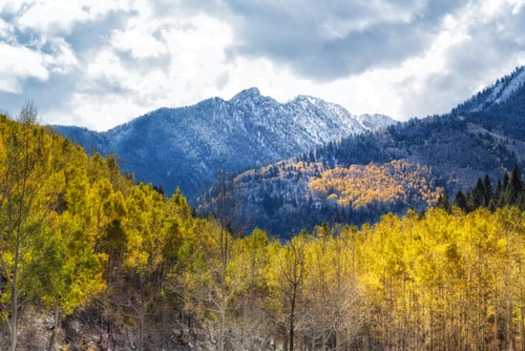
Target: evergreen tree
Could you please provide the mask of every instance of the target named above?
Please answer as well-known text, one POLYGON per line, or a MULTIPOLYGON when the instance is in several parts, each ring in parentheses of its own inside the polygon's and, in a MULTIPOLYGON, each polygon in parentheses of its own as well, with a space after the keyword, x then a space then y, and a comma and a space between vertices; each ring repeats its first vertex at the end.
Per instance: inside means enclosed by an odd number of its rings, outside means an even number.
MULTIPOLYGON (((498 179, 498 180, 495 193, 493 195, 491 203, 494 208, 497 206, 502 195, 503 189, 503 185, 501 179, 498 179)), ((490 203, 489 206, 490 208, 490 203)))
POLYGON ((461 190, 459 190, 456 195, 454 205, 458 207, 462 210, 466 212, 467 210, 467 201, 465 197, 465 196, 461 190))
POLYGON ((508 204, 513 205, 517 205, 519 195, 523 192, 524 187, 523 183, 521 179, 521 173, 517 164, 516 164, 512 172, 509 185, 508 196, 508 204))
POLYGON ((450 212, 451 207, 450 196, 448 189, 445 189, 444 193, 439 195, 436 205, 437 208, 441 208, 447 211, 448 212, 450 212))
POLYGON ((502 190, 503 192, 507 190, 509 185, 510 180, 509 179, 508 173, 506 172, 505 172, 502 186, 502 190))
POLYGON ((484 206, 485 198, 485 191, 481 178, 478 178, 478 179, 475 186, 469 193, 467 197, 467 206, 470 211, 472 211, 482 206, 484 206))
POLYGON ((501 187, 500 195, 498 199, 498 205, 497 207, 501 208, 508 204, 509 204, 509 192, 510 182, 509 178, 508 173, 505 172, 502 186, 501 187))
POLYGON ((525 210, 525 193, 523 192, 519 194, 517 199, 516 206, 517 207, 521 210, 525 210))
POLYGON ((490 177, 486 173, 483 184, 484 192, 484 202, 483 206, 487 207, 488 208, 493 195, 493 191, 491 182, 490 177))
MULTIPOLYGON (((517 164, 511 173, 510 178, 508 173, 504 173, 503 181, 498 180, 495 192, 493 190, 490 178, 487 173, 483 181, 479 178, 474 187, 468 192, 466 196, 467 212, 473 211, 482 206, 494 211, 498 208, 502 208, 506 206, 515 206, 521 209, 525 209, 525 184, 521 179, 522 175, 517 164)), ((461 207, 460 204, 462 200, 458 192, 456 196, 456 205, 461 207)))

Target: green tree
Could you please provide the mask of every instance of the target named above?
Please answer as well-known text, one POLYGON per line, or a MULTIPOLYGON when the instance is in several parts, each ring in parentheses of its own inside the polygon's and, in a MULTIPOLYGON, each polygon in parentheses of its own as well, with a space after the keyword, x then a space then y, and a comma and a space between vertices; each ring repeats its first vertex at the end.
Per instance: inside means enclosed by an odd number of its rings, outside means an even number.
POLYGON ((233 350, 258 350, 266 348, 274 337, 271 320, 268 316, 268 267, 271 263, 269 258, 271 244, 266 233, 256 228, 250 235, 238 240, 239 250, 239 255, 236 255, 234 265, 238 266, 244 282, 235 299, 232 307, 234 316, 230 330, 229 348, 233 350))
POLYGON ((54 223, 41 232, 39 239, 39 256, 45 258, 45 264, 38 266, 35 270, 34 289, 38 290, 38 296, 45 306, 54 310, 55 327, 52 335, 50 349, 54 349, 55 340, 63 314, 70 315, 76 307, 91 300, 95 295, 103 290, 106 286, 102 275, 103 271, 99 256, 95 254, 93 246, 86 242, 85 230, 81 221, 70 213, 66 212, 60 216, 55 216, 54 223))
POLYGON ((124 255, 124 268, 129 279, 133 282, 128 290, 126 305, 131 311, 130 315, 138 322, 138 331, 137 350, 142 351, 145 345, 144 340, 147 314, 150 305, 162 290, 163 283, 161 273, 164 259, 163 252, 164 211, 164 197, 148 185, 140 184, 132 188, 126 202, 127 215, 125 225, 126 239, 126 247, 124 255))

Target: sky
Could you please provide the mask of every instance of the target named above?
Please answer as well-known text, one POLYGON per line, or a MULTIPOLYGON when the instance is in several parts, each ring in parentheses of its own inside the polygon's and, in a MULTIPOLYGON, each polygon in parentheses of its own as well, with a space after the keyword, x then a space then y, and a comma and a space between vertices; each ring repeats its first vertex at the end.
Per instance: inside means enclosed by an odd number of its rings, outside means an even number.
POLYGON ((353 114, 382 113, 399 120, 444 113, 504 75, 525 64, 525 0, 171 0, 1 0, 0 5, 0 110, 15 118, 26 101, 33 100, 44 123, 82 126, 101 131, 117 126, 156 108, 186 106, 214 96, 228 100, 243 89, 257 86, 262 94, 284 103, 298 95, 309 95, 342 105, 353 114))

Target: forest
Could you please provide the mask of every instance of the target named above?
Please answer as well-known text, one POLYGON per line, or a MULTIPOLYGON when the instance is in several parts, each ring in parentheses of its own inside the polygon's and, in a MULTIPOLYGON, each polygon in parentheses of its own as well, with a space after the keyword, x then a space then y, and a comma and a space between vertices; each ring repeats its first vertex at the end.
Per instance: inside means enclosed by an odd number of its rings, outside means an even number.
MULTIPOLYGON (((439 194, 441 189, 449 189, 452 203, 456 193, 461 192, 460 200, 481 175, 486 174, 493 180, 503 176, 517 164, 523 164, 525 152, 522 115, 525 106, 522 92, 515 94, 505 102, 483 107, 482 103, 490 89, 446 114, 430 116, 422 119, 415 118, 400 124, 395 124, 374 133, 366 133, 328 142, 293 158, 244 172, 235 176, 235 184, 245 205, 242 216, 250 214, 254 225, 276 235, 289 238, 304 228, 310 231, 321 222, 361 225, 378 221, 381 215, 388 213, 403 215, 410 208, 420 211, 428 206, 439 194)), ((208 203, 199 199, 196 204, 205 208, 208 203)), ((467 210, 465 200, 459 204, 463 210, 467 210)), ((493 199, 492 208, 499 205, 499 200, 493 199)), ((510 76, 505 78, 505 82, 514 79, 510 76)))
POLYGON ((294 162, 289 160, 280 162, 254 170, 248 170, 232 177, 223 176, 224 179, 198 199, 197 213, 207 213, 214 208, 220 185, 229 187, 229 196, 236 200, 238 208, 238 219, 248 230, 258 228, 281 238, 291 238, 303 229, 310 231, 317 225, 326 221, 331 224, 349 224, 360 226, 365 223, 374 223, 387 213, 403 214, 409 209, 420 211, 432 206, 443 192, 443 188, 437 185, 438 179, 430 167, 404 160, 395 160, 383 163, 372 162, 366 165, 351 165, 347 167, 337 166, 328 169, 320 162, 294 162))
POLYGON ((337 167, 325 171, 321 177, 313 178, 307 186, 313 191, 314 199, 336 204, 342 207, 351 207, 356 210, 374 203, 388 205, 394 208, 409 204, 414 208, 425 208, 434 204, 443 190, 435 185, 435 180, 429 168, 418 164, 411 164, 402 160, 396 160, 381 165, 377 165, 372 163, 366 166, 352 165, 347 168, 337 167))
POLYGON ((359 227, 319 224, 311 232, 301 231, 285 242, 256 229, 247 235, 234 222, 236 206, 219 192, 214 214, 196 217, 179 190, 168 199, 151 185, 136 184, 131 175, 121 175, 115 157, 88 156, 83 150, 37 122, 34 106, 28 104, 15 122, 3 114, 0 119, 0 349, 4 350, 288 350, 525 350, 525 212, 511 205, 489 210, 482 206, 465 210, 453 205, 417 213, 410 210, 404 217, 388 214, 375 224, 359 227), (96 336, 73 332, 81 323, 97 326, 105 333, 96 336), (53 322, 44 340, 34 323, 44 316, 53 322))

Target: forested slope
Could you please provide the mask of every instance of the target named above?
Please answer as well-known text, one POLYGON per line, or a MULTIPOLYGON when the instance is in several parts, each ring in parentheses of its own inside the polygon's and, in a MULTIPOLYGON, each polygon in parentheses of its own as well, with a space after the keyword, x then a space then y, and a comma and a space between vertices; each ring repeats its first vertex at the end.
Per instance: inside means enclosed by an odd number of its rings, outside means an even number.
POLYGON ((389 214, 372 226, 315 226, 311 234, 303 230, 287 242, 272 240, 260 229, 244 237, 231 223, 234 207, 222 197, 214 217, 195 218, 180 192, 168 200, 149 185, 137 184, 119 174, 114 158, 88 157, 82 149, 35 123, 30 105, 21 115, 20 123, 0 117, 0 229, 1 349, 20 350, 44 349, 95 350, 301 350, 409 349, 428 350, 490 349, 494 351, 525 348, 525 284, 523 266, 525 259, 525 213, 511 206, 491 212, 482 208, 466 214, 456 207, 450 213, 438 208, 419 215, 412 211, 402 218, 389 214))
MULTIPOLYGON (((293 158, 268 166, 246 171, 233 178, 232 185, 243 210, 242 218, 252 218, 252 223, 276 234, 289 235, 304 227, 310 228, 322 222, 360 225, 364 223, 377 221, 381 215, 390 212, 404 214, 409 209, 422 210, 437 199, 442 190, 446 189, 454 196, 459 189, 465 191, 476 183, 477 179, 487 174, 493 181, 516 166, 525 164, 525 67, 519 67, 511 74, 500 79, 496 83, 457 107, 448 114, 420 119, 415 118, 406 122, 390 126, 377 132, 350 136, 341 140, 332 141, 293 158), (394 189, 390 180, 382 182, 369 182, 368 179, 375 179, 373 172, 360 170, 382 170, 375 173, 379 177, 396 179, 391 170, 394 164, 403 164, 406 171, 414 181, 403 181, 399 191, 394 189), (383 196, 392 193, 417 194, 425 185, 426 201, 417 196, 383 196), (378 196, 354 196, 350 193, 370 194, 373 189, 378 196), (416 176, 410 169, 418 169, 416 176)), ((203 211, 213 206, 214 189, 199 202, 203 211)))

